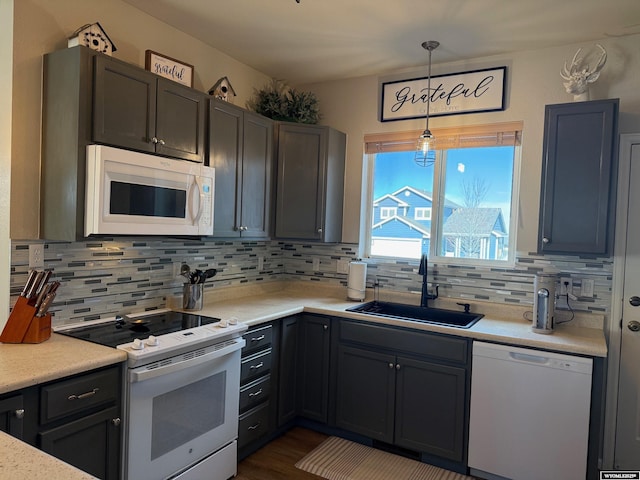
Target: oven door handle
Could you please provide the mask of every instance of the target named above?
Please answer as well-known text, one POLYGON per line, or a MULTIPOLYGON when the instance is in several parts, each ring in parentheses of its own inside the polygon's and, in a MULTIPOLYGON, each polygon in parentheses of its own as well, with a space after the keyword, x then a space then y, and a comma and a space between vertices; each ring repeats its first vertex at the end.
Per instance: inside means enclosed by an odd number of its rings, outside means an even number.
POLYGON ((162 365, 152 368, 142 367, 131 370, 129 374, 129 383, 136 383, 183 370, 189 368, 209 362, 214 361, 241 349, 245 344, 244 338, 236 338, 220 344, 220 348, 202 355, 188 360, 162 365))

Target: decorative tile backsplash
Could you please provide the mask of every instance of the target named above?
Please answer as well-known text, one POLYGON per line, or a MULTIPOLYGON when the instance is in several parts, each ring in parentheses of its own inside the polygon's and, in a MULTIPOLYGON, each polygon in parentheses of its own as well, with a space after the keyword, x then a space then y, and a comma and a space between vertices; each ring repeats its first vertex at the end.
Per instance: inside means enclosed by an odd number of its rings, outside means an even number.
MULTIPOLYGON (((316 281, 336 286, 346 286, 347 274, 337 273, 338 260, 350 261, 358 258, 357 244, 324 244, 272 241, 173 240, 150 238, 105 238, 72 243, 45 243, 45 268, 53 270, 52 280, 60 280, 62 284, 51 310, 54 315, 54 325, 74 323, 165 306, 168 297, 181 294, 184 278, 179 275, 179 266, 185 262, 193 269, 217 268, 218 274, 204 284, 206 290, 281 280, 316 281)), ((613 264, 610 258, 563 256, 542 256, 535 254, 519 253, 514 267, 473 267, 429 262, 429 281, 439 285, 439 294, 445 297, 513 304, 532 305, 534 275, 540 272, 553 273, 572 279, 577 300, 569 302, 574 310, 607 314, 610 308, 613 264), (579 297, 582 279, 593 279, 595 284, 594 298, 579 297)), ((380 297, 385 291, 420 294, 421 278, 417 273, 419 262, 367 260, 367 286, 372 287, 377 284, 380 297)), ((11 255, 11 305, 15 302, 26 279, 28 268, 28 247, 30 242, 13 241, 11 255)), ((564 300, 558 300, 558 307, 565 308, 564 300)))

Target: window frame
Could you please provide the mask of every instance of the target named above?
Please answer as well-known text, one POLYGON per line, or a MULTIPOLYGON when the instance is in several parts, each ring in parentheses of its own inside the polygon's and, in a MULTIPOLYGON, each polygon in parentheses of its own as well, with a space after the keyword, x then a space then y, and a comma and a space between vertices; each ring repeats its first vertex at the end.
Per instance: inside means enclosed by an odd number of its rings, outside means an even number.
MULTIPOLYGON (((496 266, 507 267, 515 265, 516 255, 516 243, 519 205, 520 171, 522 144, 523 121, 472 126, 454 127, 439 130, 431 129, 438 142, 438 146, 444 145, 448 148, 436 151, 436 160, 433 166, 427 168, 434 168, 433 198, 437 200, 437 205, 432 206, 431 221, 431 239, 428 253, 430 261, 435 263, 493 267, 496 266), (444 176, 441 168, 442 160, 441 156, 450 148, 467 148, 497 146, 514 146, 511 194, 511 215, 507 222, 509 226, 509 239, 505 246, 508 250, 507 260, 476 259, 444 256, 438 254, 437 247, 442 244, 443 236, 440 225, 444 207, 444 176), (506 136, 506 143, 500 143, 506 136), (434 215, 433 208, 437 209, 434 215)), ((365 134, 364 141, 363 171, 362 182, 363 189, 359 249, 361 257, 379 262, 416 261, 411 257, 401 257, 377 256, 371 254, 371 242, 374 210, 373 186, 376 154, 383 153, 414 150, 416 140, 422 131, 365 134)))

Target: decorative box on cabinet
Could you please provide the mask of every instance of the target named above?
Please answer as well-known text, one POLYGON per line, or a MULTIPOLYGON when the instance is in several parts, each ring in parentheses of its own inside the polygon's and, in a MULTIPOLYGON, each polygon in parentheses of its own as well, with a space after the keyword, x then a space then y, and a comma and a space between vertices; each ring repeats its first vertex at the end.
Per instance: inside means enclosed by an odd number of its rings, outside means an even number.
POLYGON ((340 242, 342 238, 342 230, 346 135, 329 127, 322 126, 286 123, 278 123, 277 134, 277 164, 275 230, 275 237, 305 240, 318 240, 324 242, 340 242))
POLYGON ((209 164, 216 169, 214 237, 238 237, 265 238, 270 235, 271 200, 273 160, 273 121, 267 118, 220 100, 212 99, 210 103, 209 116, 209 164))
POLYGON ((541 189, 538 249, 539 253, 589 254, 606 255, 610 253, 614 219, 616 166, 618 99, 604 100, 550 105, 546 106, 541 189))
POLYGON ((40 207, 40 237, 51 240, 74 241, 84 236, 84 215, 86 160, 86 145, 94 143, 102 143, 195 161, 204 161, 206 109, 208 98, 205 94, 162 78, 142 69, 101 54, 83 45, 53 52, 44 56, 43 83, 42 159, 40 207))

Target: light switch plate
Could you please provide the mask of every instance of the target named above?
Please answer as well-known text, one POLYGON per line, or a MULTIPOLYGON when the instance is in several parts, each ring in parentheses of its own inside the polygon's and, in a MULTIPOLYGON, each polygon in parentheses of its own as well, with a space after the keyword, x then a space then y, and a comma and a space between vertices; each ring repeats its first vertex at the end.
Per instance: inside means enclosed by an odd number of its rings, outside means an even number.
POLYGON ((313 271, 319 271, 320 269, 320 260, 318 257, 314 257, 312 261, 313 269, 313 271))
POLYGON ((594 296, 594 292, 595 282, 593 279, 582 279, 581 288, 581 296, 584 297, 591 298, 594 296))
POLYGON ((347 260, 341 259, 337 261, 337 273, 340 274, 348 274, 349 270, 349 261, 347 260))
POLYGON ((573 294, 573 282, 571 277, 562 277, 560 280, 560 290, 559 294, 562 295, 567 295, 568 293, 573 294))

